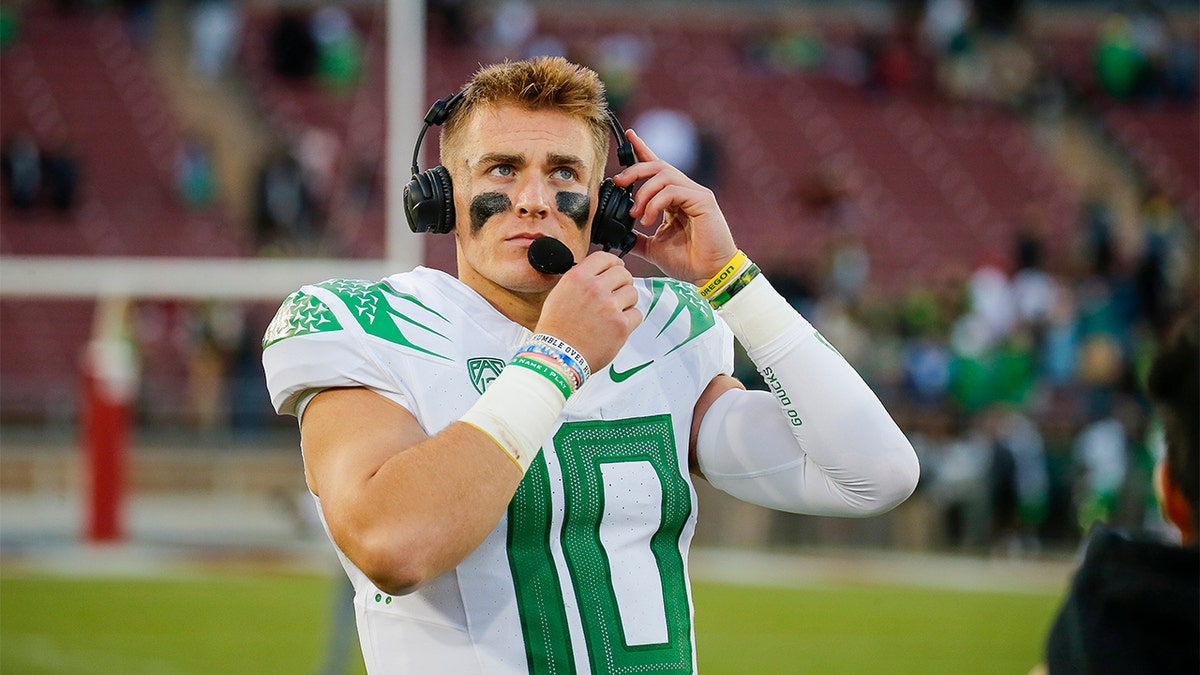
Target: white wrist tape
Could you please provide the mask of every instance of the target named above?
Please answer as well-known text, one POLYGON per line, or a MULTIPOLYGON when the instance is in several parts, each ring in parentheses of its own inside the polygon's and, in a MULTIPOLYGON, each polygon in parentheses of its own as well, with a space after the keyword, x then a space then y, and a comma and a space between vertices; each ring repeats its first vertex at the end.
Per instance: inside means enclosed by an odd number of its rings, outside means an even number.
POLYGON ((809 335, 812 330, 811 326, 771 285, 765 276, 758 276, 717 310, 718 315, 730 326, 734 334, 748 352, 752 352, 791 330, 798 322, 799 335, 809 335))
POLYGON ((546 377, 530 369, 518 366, 505 368, 489 386, 484 394, 459 420, 475 427, 487 434, 507 453, 524 473, 536 457, 543 443, 553 429, 566 403, 566 398, 556 384, 546 377))

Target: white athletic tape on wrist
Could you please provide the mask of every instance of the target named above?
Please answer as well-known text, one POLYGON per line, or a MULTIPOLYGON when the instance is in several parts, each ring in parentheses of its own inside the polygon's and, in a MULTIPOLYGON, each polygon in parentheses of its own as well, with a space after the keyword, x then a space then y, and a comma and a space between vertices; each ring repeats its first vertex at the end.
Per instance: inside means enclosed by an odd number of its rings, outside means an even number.
POLYGON ((752 352, 793 329, 794 324, 799 323, 804 335, 811 333, 811 325, 771 285, 765 276, 758 276, 717 310, 718 315, 728 324, 747 352, 752 352))
POLYGON ((551 432, 567 401, 557 385, 543 375, 524 367, 506 367, 496 379, 492 381, 483 395, 459 420, 475 427, 487 434, 508 454, 524 473, 536 457, 543 443, 551 432))

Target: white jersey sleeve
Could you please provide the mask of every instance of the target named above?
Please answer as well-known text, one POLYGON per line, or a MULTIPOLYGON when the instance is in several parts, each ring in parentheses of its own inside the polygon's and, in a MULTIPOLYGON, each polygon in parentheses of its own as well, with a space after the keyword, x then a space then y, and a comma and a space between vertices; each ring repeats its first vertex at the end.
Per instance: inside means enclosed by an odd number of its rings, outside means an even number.
POLYGON ((373 283, 355 280, 332 280, 301 288, 286 299, 269 325, 263 340, 263 364, 272 403, 279 414, 299 415, 297 406, 307 395, 320 390, 337 387, 366 387, 405 405, 407 389, 387 362, 397 350, 406 351, 414 358, 431 358, 446 361, 450 358, 433 350, 442 347, 447 338, 439 331, 446 318, 407 295, 398 293, 386 282, 373 283))

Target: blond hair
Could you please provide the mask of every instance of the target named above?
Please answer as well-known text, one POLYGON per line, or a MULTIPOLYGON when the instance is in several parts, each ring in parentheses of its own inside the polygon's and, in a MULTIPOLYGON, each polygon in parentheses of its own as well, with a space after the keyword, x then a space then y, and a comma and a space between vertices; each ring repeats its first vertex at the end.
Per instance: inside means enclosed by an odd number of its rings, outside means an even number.
MULTIPOLYGON (((448 160, 458 150, 458 140, 466 123, 476 110, 510 104, 530 110, 553 110, 584 121, 590 129, 598 162, 602 165, 607 161, 610 130, 604 84, 596 73, 587 67, 572 63, 561 57, 538 57, 527 60, 504 62, 483 67, 474 74, 463 90, 463 96, 443 125, 441 137, 441 156, 443 165, 449 165, 448 160)), ((596 182, 603 172, 598 171, 596 182)))

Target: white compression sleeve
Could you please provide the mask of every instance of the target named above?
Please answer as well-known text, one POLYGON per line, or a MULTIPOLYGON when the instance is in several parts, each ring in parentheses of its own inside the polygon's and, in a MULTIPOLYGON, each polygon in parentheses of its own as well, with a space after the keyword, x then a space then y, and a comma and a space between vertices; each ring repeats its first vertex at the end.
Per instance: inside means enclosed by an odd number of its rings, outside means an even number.
POLYGON ((720 396, 707 411, 700 427, 697 445, 699 468, 712 485, 740 499, 774 509, 818 515, 867 516, 885 512, 906 499, 915 488, 920 471, 914 450, 878 399, 853 368, 760 275, 719 310, 767 382, 771 392, 731 390, 720 396))

